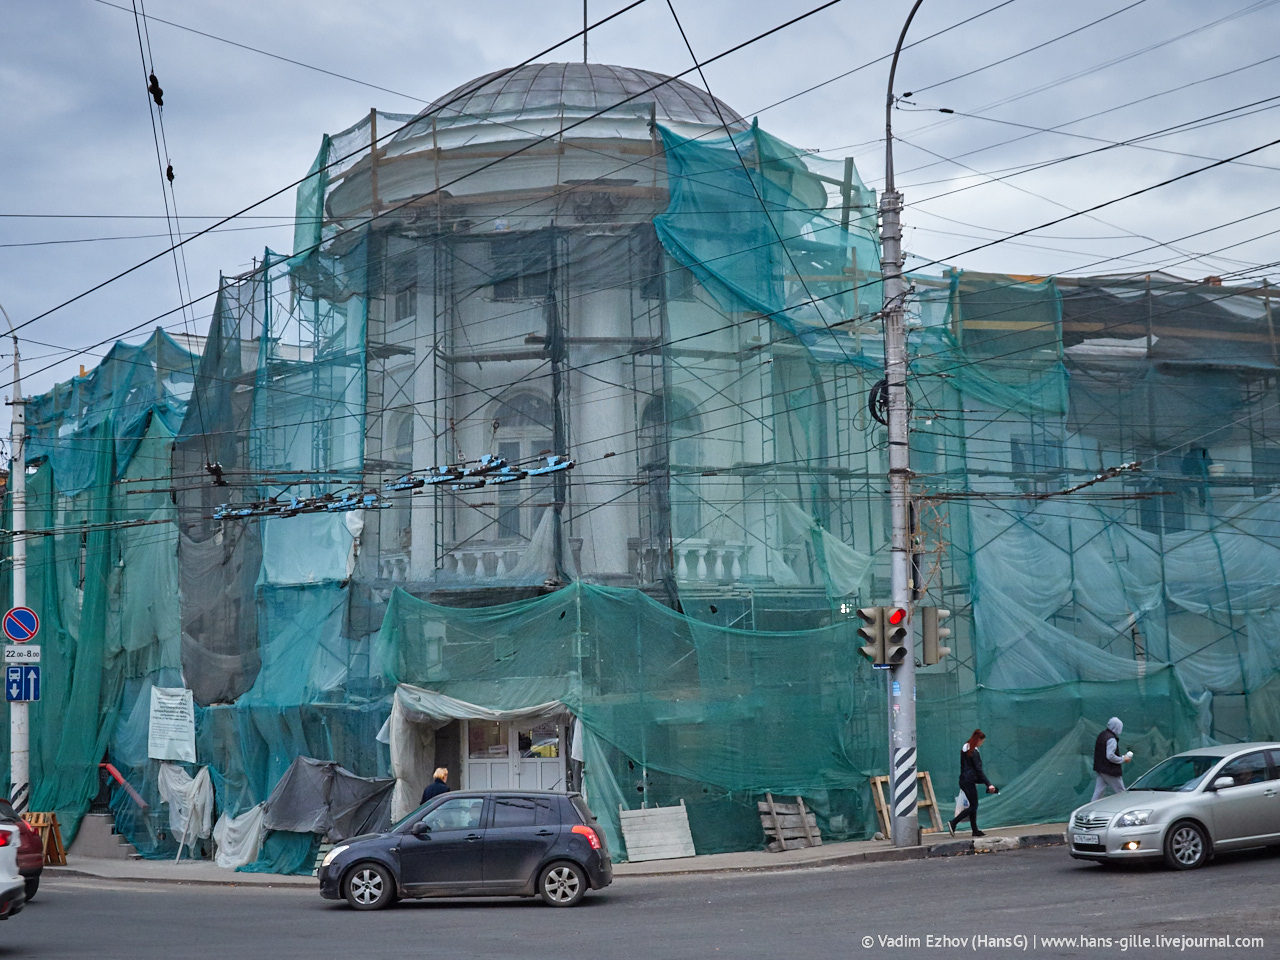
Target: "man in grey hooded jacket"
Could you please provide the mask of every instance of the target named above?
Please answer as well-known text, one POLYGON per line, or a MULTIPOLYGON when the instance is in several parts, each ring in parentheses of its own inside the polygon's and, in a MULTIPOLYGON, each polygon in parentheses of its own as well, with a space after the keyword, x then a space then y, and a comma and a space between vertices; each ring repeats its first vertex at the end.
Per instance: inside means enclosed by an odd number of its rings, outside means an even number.
POLYGON ((1123 723, 1119 718, 1113 717, 1108 720, 1107 727, 1097 737, 1094 750, 1093 769, 1096 774, 1096 782, 1092 800, 1097 800, 1109 789, 1114 793, 1124 792, 1126 788, 1122 778, 1123 764, 1131 761, 1133 755, 1131 751, 1123 755, 1118 752, 1118 738, 1123 729, 1123 723))

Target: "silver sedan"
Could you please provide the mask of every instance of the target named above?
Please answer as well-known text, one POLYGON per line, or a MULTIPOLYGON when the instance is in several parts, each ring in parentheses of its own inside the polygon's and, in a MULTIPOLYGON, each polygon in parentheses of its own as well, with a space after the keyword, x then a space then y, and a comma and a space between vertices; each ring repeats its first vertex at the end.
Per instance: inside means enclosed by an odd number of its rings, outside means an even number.
POLYGON ((1203 747, 1170 757, 1140 777, 1125 792, 1101 798, 1073 811, 1065 836, 1072 858, 1111 862, 1162 857, 1174 869, 1192 869, 1202 865, 1217 852, 1280 843, 1280 742, 1260 742, 1203 747))

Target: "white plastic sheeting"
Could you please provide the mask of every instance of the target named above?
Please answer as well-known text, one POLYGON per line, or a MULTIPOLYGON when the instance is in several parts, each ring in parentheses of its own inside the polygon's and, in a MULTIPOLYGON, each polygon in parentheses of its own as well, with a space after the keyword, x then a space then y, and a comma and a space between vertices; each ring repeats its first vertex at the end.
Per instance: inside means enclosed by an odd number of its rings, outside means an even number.
MULTIPOLYGON (((556 576, 554 548, 557 528, 552 510, 545 510, 528 544, 517 563, 508 574, 511 579, 523 582, 535 582, 556 576)), ((573 553, 562 533, 562 559, 565 575, 575 580, 578 575, 573 559, 573 553)))
POLYGON ((211 835, 214 794, 207 766, 202 767, 193 779, 180 765, 162 761, 159 766, 157 775, 159 791, 162 801, 168 805, 170 828, 175 839, 188 841, 198 838, 206 838, 211 835))
POLYGON ((236 818, 223 813, 219 818, 213 831, 216 848, 214 859, 218 866, 230 869, 235 869, 256 861, 265 832, 264 819, 264 804, 259 803, 236 818))

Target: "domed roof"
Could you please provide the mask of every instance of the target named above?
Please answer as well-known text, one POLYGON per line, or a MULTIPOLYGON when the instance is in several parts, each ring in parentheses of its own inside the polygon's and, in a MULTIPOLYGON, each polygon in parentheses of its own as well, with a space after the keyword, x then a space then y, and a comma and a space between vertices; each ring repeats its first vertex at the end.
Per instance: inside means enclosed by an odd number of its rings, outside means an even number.
POLYGON ((490 73, 463 84, 436 100, 417 116, 421 119, 435 115, 438 124, 464 118, 471 120, 492 117, 509 121, 524 117, 546 117, 550 111, 575 117, 607 110, 610 116, 648 117, 651 104, 656 104, 656 120, 719 125, 723 122, 735 128, 746 124, 741 115, 706 92, 680 80, 650 71, 612 65, 572 62, 531 64, 490 73))

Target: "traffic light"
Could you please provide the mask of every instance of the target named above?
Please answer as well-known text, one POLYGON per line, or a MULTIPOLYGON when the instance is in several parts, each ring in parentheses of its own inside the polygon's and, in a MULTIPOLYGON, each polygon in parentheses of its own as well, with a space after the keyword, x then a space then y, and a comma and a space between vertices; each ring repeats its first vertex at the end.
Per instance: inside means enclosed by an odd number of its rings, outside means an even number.
POLYGON ((950 610, 934 607, 922 607, 922 662, 926 665, 936 664, 952 651, 950 647, 941 645, 941 642, 951 635, 950 627, 941 626, 939 622, 952 615, 950 610))
POLYGON ((859 627, 857 632, 860 639, 867 641, 860 648, 860 652, 878 666, 884 665, 884 619, 885 609, 881 607, 858 608, 857 615, 864 623, 859 627))
POLYGON ((884 663, 891 666, 897 666, 903 662, 908 652, 908 638, 907 609, 892 607, 884 609, 884 648, 884 663))

